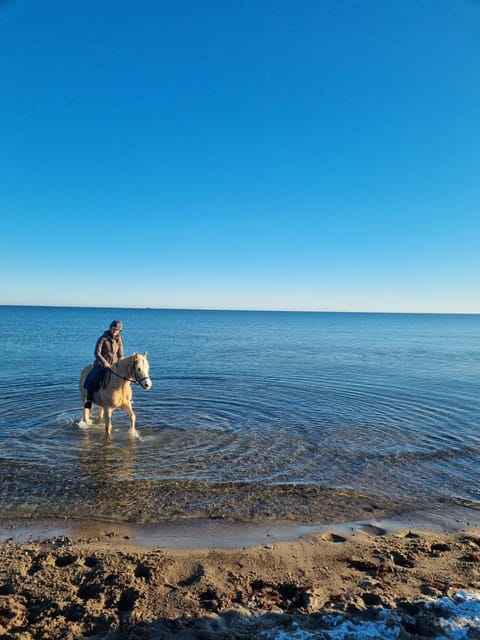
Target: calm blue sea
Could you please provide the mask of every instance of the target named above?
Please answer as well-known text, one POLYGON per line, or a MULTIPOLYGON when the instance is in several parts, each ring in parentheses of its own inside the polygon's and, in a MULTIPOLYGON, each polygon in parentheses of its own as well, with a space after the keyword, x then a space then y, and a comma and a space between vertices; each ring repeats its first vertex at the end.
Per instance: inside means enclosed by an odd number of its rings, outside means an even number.
POLYGON ((408 508, 462 503, 480 508, 480 315, 445 315, 306 313, 16 307, 0 307, 0 512, 5 516, 61 516, 149 522, 178 518, 209 517, 243 520, 267 517, 319 521, 347 520, 368 513, 394 512, 408 508), (78 380, 81 369, 92 360, 95 341, 115 318, 123 320, 126 354, 148 351, 154 387, 148 392, 133 388, 139 438, 128 438, 128 417, 120 411, 114 412, 112 436, 106 437, 102 423, 84 428, 78 380))

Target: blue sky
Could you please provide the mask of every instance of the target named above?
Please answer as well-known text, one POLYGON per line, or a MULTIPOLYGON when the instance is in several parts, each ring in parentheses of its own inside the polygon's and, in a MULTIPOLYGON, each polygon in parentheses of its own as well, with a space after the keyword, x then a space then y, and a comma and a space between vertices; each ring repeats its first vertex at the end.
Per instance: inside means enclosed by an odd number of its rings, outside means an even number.
POLYGON ((0 304, 373 311, 480 312, 480 81, 480 2, 472 0, 417 0, 179 1, 143 0, 139 2, 0 0, 0 304))

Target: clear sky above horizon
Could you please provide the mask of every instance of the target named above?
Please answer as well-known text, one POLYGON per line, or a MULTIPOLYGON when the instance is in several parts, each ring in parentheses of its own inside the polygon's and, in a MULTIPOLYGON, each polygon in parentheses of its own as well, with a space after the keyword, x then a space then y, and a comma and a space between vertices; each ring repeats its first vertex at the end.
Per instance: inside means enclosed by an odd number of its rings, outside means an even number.
POLYGON ((480 0, 315 0, 171 1, 145 0, 141 2, 0 0, 0 304, 99 306, 480 313, 480 0))

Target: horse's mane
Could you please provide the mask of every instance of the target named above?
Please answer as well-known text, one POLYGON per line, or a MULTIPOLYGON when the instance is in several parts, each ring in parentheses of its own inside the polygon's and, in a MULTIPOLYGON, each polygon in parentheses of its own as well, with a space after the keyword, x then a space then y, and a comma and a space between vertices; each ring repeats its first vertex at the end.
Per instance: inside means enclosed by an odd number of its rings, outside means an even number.
POLYGON ((138 354, 136 353, 134 353, 127 356, 125 356, 121 359, 116 362, 113 366, 117 365, 126 364, 130 361, 134 359, 138 354))
POLYGON ((139 352, 135 352, 127 356, 125 356, 117 362, 122 362, 129 359, 133 358, 136 356, 142 357, 146 357, 146 353, 142 354, 138 353, 139 352))

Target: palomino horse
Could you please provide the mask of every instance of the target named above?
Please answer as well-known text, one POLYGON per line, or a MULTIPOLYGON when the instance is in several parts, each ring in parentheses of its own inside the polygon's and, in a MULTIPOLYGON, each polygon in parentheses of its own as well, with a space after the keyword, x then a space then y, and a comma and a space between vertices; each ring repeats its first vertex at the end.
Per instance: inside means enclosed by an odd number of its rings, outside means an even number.
MULTIPOLYGON (((121 408, 129 415, 130 421, 129 433, 135 434, 136 417, 132 407, 132 394, 131 383, 137 384, 145 390, 151 389, 152 383, 149 374, 149 364, 146 351, 143 355, 135 353, 117 362, 107 371, 104 384, 102 384, 99 390, 93 393, 93 404, 98 405, 98 418, 104 418, 106 433, 110 433, 112 428, 111 419, 112 413, 116 408, 121 408)), ((87 390, 82 386, 93 365, 89 365, 82 370, 80 378, 80 389, 84 404, 87 400, 87 390)), ((88 423, 94 410, 84 408, 83 415, 84 421, 88 423)))

